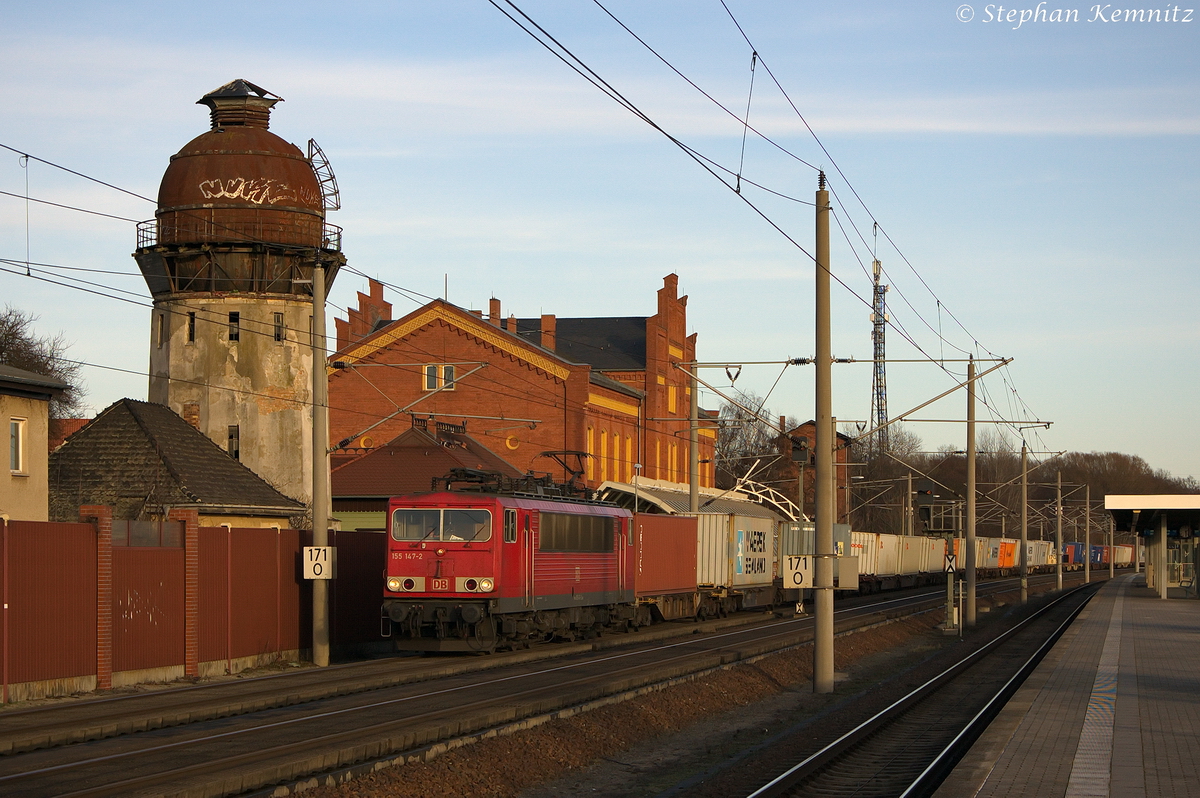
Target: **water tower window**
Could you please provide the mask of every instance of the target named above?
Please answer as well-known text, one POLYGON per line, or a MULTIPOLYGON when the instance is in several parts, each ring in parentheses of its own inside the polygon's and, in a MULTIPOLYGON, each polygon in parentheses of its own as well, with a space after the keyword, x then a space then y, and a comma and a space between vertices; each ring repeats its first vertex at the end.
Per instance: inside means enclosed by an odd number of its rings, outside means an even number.
POLYGON ((196 312, 188 312, 187 333, 187 343, 195 343, 196 321, 196 312))
POLYGON ((283 313, 277 312, 273 314, 274 326, 274 340, 277 342, 281 342, 285 340, 285 335, 284 318, 283 313))
POLYGON ((158 317, 158 345, 160 348, 166 344, 168 340, 168 328, 166 314, 161 312, 158 317))
POLYGON ((227 450, 230 456, 236 460, 240 460, 240 429, 238 425, 232 425, 228 427, 228 446, 227 450))
POLYGON ((228 314, 229 326, 229 342, 235 342, 240 340, 240 312, 231 312, 228 314))

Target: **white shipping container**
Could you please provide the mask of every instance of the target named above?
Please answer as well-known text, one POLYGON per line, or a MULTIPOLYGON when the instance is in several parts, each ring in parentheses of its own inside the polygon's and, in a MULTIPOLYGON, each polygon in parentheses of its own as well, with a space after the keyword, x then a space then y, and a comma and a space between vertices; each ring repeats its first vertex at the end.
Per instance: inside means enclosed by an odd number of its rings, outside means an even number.
POLYGON ((945 562, 946 542, 944 538, 928 536, 920 538, 923 543, 922 547, 924 554, 921 569, 923 573, 939 573, 945 571, 945 562))
POLYGON ((699 514, 697 518, 697 580, 699 585, 719 587, 727 585, 727 575, 729 570, 728 553, 728 542, 730 534, 730 516, 726 514, 699 514))
POLYGON ((995 569, 999 567, 999 557, 1000 539, 982 537, 976 539, 978 547, 977 552, 976 568, 984 568, 995 569))
POLYGON ((876 575, 882 577, 897 575, 900 559, 900 540, 899 536, 888 534, 877 534, 876 575))
MULTIPOLYGON (((1027 541, 1027 564, 1029 568, 1046 565, 1049 564, 1048 560, 1050 545, 1049 541, 1027 541)), ((1019 561, 1016 565, 1019 567, 1019 561)))
POLYGON ((859 573, 863 575, 875 575, 875 566, 877 554, 876 535, 873 533, 851 532, 851 555, 859 557, 859 573))
POLYGON ((924 551, 920 537, 912 536, 899 536, 898 547, 900 553, 899 564, 899 573, 907 575, 920 573, 922 569, 922 562, 924 551))
POLYGON ((732 565, 731 584, 739 587, 769 585, 773 583, 775 569, 776 547, 775 523, 772 519, 737 515, 733 515, 732 565))
POLYGON ((780 525, 782 530, 782 555, 810 555, 815 553, 815 526, 811 523, 784 522, 780 525))
POLYGON ((775 533, 775 523, 772 519, 728 514, 700 514, 697 519, 697 581, 699 585, 719 588, 767 586, 771 585, 777 568, 777 537, 775 533))

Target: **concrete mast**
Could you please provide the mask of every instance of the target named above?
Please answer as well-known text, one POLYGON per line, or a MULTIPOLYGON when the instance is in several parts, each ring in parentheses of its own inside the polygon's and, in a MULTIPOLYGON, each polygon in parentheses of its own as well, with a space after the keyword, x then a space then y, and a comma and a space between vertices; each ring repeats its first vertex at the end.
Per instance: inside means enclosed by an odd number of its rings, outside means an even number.
POLYGON ((815 291, 816 299, 815 357, 816 495, 815 527, 816 547, 814 587, 815 591, 814 692, 830 694, 834 690, 833 611, 833 526, 836 509, 834 499, 833 447, 835 442, 831 400, 831 376, 832 372, 830 298, 829 197, 825 176, 821 171, 816 196, 815 291))

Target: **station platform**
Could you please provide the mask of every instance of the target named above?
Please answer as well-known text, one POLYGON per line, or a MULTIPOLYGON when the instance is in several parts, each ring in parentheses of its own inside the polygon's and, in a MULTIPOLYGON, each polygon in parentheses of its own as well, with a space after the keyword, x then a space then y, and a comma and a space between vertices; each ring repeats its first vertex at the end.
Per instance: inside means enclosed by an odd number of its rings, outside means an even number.
POLYGON ((937 791, 935 798, 1024 798, 1031 795, 1046 798, 1200 796, 1200 600, 1163 600, 1147 588, 1140 573, 1118 576, 1102 588, 937 791))

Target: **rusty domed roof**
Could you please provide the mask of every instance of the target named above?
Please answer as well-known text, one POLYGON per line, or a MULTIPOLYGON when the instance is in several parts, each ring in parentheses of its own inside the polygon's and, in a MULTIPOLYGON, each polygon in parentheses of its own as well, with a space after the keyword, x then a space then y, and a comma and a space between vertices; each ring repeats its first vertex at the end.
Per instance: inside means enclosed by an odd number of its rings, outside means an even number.
POLYGON ((298 148, 268 130, 270 109, 282 99, 240 78, 206 95, 199 102, 211 107, 213 128, 192 140, 173 156, 162 180, 158 194, 159 243, 198 243, 244 241, 320 247, 325 213, 320 184, 310 161, 298 148))

